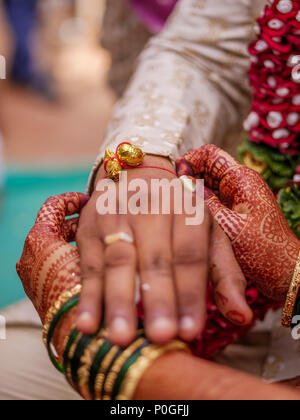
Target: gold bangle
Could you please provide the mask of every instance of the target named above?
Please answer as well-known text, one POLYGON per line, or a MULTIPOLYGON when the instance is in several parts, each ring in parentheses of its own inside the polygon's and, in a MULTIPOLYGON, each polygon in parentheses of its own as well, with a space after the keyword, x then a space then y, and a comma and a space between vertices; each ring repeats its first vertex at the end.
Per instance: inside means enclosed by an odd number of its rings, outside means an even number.
POLYGON ((300 287, 300 253, 296 264, 294 272, 293 277, 289 290, 284 308, 282 320, 282 325, 285 327, 291 327, 294 309, 295 307, 300 287))
POLYGON ((114 346, 105 357, 102 364, 99 372, 97 375, 95 382, 95 389, 94 387, 95 393, 95 400, 97 401, 101 401, 102 397, 101 396, 101 392, 107 372, 108 369, 110 365, 120 349, 118 346, 114 346))
POLYGON ((73 382, 72 378, 71 367, 70 362, 73 358, 78 344, 83 335, 80 332, 71 347, 67 356, 69 362, 66 367, 65 375, 68 382, 75 390, 75 385, 73 382))
MULTIPOLYGON (((103 387, 104 381, 107 374, 108 369, 121 347, 115 346, 114 345, 105 357, 102 363, 98 374, 95 381, 95 399, 96 401, 100 401, 102 397, 101 395, 101 391, 103 387)), ((139 329, 136 334, 138 336, 144 333, 144 329, 139 329)))
POLYGON ((121 370, 123 365, 129 357, 131 357, 140 346, 141 348, 142 344, 147 340, 143 337, 138 339, 129 346, 121 355, 116 361, 112 367, 108 375, 104 385, 104 390, 105 394, 104 396, 104 400, 111 400, 111 397, 115 383, 121 370))
POLYGON ((116 399, 117 400, 132 400, 133 397, 139 383, 146 370, 149 368, 154 361, 163 355, 169 352, 176 351, 182 351, 190 353, 189 347, 184 343, 180 341, 174 341, 164 346, 152 345, 142 350, 142 355, 133 366, 131 366, 121 387, 120 392, 116 399))
POLYGON ((55 316, 68 301, 80 293, 81 293, 82 287, 81 285, 78 285, 71 290, 72 291, 67 291, 62 294, 55 303, 48 311, 45 319, 45 323, 43 329, 43 341, 46 346, 47 346, 47 339, 49 331, 52 321, 55 316))
POLYGON ((85 400, 91 400, 92 398, 89 391, 88 385, 91 371, 91 367, 93 363, 94 358, 99 348, 103 345, 105 341, 107 336, 107 332, 103 329, 94 339, 86 349, 80 361, 80 366, 78 370, 78 386, 81 394, 85 400))

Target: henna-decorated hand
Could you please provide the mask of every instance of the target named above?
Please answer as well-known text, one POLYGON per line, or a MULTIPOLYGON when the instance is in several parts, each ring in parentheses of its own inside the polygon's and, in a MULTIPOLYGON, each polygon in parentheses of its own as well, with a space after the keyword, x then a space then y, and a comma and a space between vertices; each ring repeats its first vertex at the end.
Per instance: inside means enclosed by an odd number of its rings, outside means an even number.
MULTIPOLYGON (((89 199, 85 196, 75 193, 49 198, 40 211, 36 223, 27 238, 22 258, 17 265, 17 270, 27 294, 35 306, 43 322, 48 310, 62 293, 80 283, 80 266, 78 250, 67 243, 74 240, 78 225, 78 218, 65 220, 66 216, 79 212, 89 199)), ((245 326, 252 322, 252 312, 245 299, 245 291, 246 283, 243 275, 234 257, 229 240, 215 222, 212 227, 210 260, 215 269, 211 276, 215 283, 215 294, 220 310, 227 318, 240 326, 245 326)), ((188 286, 192 287, 193 297, 187 300, 186 305, 192 306, 192 301, 201 306, 204 299, 203 307, 205 311, 205 292, 200 299, 193 286, 199 279, 196 275, 190 279, 188 286)), ((101 299, 95 299, 101 283, 96 287, 93 282, 86 284, 90 289, 99 312, 101 309, 101 299)), ((116 301, 109 295, 106 300, 106 306, 109 304, 114 306, 116 301)), ((186 285, 181 296, 190 296, 186 285)), ((94 250, 91 246, 85 249, 94 257, 94 250)), ((195 269, 191 263, 191 270, 195 269)), ((205 243, 205 248, 209 245, 205 243)))
POLYGON ((35 225, 27 237, 22 257, 17 264, 17 270, 27 294, 31 300, 39 314, 43 323, 48 310, 62 293, 66 291, 71 290, 80 282, 79 254, 76 248, 68 243, 74 241, 78 223, 78 218, 73 218, 65 220, 66 217, 80 212, 89 199, 87 196, 77 193, 70 193, 49 198, 39 212, 35 225))
POLYGON ((227 153, 212 145, 208 145, 187 154, 177 162, 178 174, 204 177, 206 185, 206 202, 215 218, 231 240, 236 256, 246 277, 254 281, 263 294, 278 301, 283 301, 286 297, 300 249, 300 243, 289 227, 280 209, 272 192, 259 174, 241 165, 227 153))

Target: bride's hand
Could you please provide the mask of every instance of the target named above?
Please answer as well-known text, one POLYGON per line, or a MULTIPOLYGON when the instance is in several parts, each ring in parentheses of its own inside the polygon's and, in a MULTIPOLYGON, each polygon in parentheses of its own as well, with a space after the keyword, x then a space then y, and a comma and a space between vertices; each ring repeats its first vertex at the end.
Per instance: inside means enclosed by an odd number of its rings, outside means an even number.
POLYGON ((80 270, 79 255, 76 248, 68 243, 74 241, 78 223, 78 218, 65 219, 66 217, 80 212, 89 199, 87 196, 77 193, 69 193, 49 198, 40 210, 35 224, 27 237, 21 259, 17 264, 17 271, 22 281, 26 293, 33 303, 43 322, 49 309, 63 292, 72 290, 76 285, 80 284, 80 270))
POLYGON ((257 173, 240 164, 228 154, 215 146, 207 145, 184 156, 177 164, 179 175, 187 174, 204 177, 206 184, 206 202, 215 218, 231 240, 236 256, 246 277, 254 281, 263 294, 278 301, 283 301, 286 297, 298 256, 300 247, 299 242, 289 227, 279 207, 273 194, 261 176, 257 173))

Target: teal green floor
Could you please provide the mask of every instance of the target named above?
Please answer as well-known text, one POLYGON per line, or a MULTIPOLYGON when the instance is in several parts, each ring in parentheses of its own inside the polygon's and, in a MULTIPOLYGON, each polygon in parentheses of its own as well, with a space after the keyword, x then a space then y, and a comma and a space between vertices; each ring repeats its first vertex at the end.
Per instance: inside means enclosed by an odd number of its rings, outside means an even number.
POLYGON ((27 234, 33 225, 38 210, 43 203, 49 196, 72 191, 84 192, 89 172, 88 169, 71 170, 66 172, 58 171, 52 172, 16 171, 12 169, 7 172, 6 184, 3 196, 1 199, 0 222, 0 309, 21 299, 24 297, 22 286, 15 270, 15 264, 21 255, 24 242, 27 234))

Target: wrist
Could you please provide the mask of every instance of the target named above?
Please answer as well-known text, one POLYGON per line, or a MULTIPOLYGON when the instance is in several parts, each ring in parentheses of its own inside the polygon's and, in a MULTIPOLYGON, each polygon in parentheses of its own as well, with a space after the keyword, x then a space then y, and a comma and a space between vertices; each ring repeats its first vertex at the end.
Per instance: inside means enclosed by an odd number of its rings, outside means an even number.
MULTIPOLYGON (((175 168, 174 166, 168 157, 153 155, 149 154, 145 156, 142 166, 156 166, 157 168, 144 168, 138 167, 130 169, 126 169, 129 179, 139 178, 147 178, 160 177, 158 178, 167 177, 172 177, 172 174, 169 173, 158 168, 167 169, 167 170, 175 172, 175 168), (162 171, 163 175, 159 173, 162 171)), ((99 169, 96 178, 95 185, 106 176, 105 169, 104 170, 104 163, 99 169)))
POLYGON ((76 318, 77 320, 76 314, 77 308, 74 308, 74 309, 64 316, 57 326, 54 333, 53 338, 53 343, 59 359, 60 363, 62 363, 63 355, 65 348, 66 339, 70 334, 76 323, 76 318))

